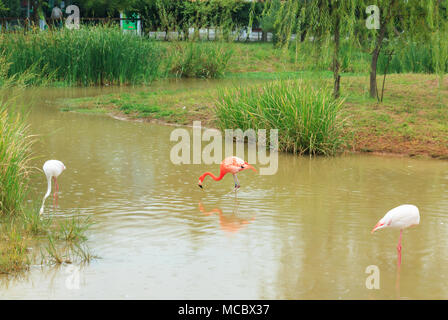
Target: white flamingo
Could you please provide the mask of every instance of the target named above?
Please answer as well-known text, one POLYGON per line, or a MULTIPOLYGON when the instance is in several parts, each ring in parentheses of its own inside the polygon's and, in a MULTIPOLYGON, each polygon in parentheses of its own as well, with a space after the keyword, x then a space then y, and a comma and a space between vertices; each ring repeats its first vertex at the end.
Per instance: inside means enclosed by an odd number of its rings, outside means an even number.
POLYGON ((44 209, 44 205, 46 198, 50 195, 51 191, 51 179, 53 178, 55 183, 56 189, 55 194, 54 192, 53 198, 54 206, 55 204, 55 200, 57 204, 57 195, 59 188, 57 181, 57 177, 67 168, 65 166, 61 161, 57 160, 49 160, 45 162, 43 166, 43 170, 46 176, 48 184, 47 191, 43 199, 42 206, 40 210, 40 214, 43 214, 44 209))
POLYGON ((406 205, 401 205, 388 211, 384 217, 375 225, 371 232, 373 233, 377 230, 384 228, 400 228, 400 235, 398 244, 397 248, 398 254, 398 265, 401 265, 401 253, 402 245, 401 247, 402 235, 403 229, 419 224, 420 218, 419 210, 416 206, 408 204, 404 204, 406 205))

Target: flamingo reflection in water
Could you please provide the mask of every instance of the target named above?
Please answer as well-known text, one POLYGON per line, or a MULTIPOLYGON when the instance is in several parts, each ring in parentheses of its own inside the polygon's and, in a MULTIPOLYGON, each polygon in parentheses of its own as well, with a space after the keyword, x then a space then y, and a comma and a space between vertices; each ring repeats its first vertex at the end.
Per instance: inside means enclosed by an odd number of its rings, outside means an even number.
POLYGON ((255 216, 253 215, 249 218, 240 216, 238 210, 239 212, 239 203, 235 201, 235 205, 232 214, 226 214, 219 208, 215 208, 211 211, 207 211, 204 206, 200 201, 199 204, 199 211, 205 215, 209 216, 214 214, 218 214, 220 226, 223 231, 230 233, 236 233, 242 228, 255 220, 255 216))

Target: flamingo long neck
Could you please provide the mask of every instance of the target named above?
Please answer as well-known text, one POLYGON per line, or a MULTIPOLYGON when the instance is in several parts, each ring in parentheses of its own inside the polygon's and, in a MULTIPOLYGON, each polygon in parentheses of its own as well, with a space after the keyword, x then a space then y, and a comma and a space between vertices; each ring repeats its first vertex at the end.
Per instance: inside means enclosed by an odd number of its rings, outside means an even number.
POLYGON ((46 198, 50 195, 51 191, 51 176, 47 177, 48 186, 47 187, 47 191, 43 199, 42 206, 40 210, 40 214, 42 214, 44 209, 44 205, 46 198))
POLYGON ((199 178, 202 183, 203 181, 208 174, 212 179, 214 179, 216 181, 220 181, 224 176, 227 172, 226 173, 223 169, 222 171, 221 169, 219 177, 216 177, 213 173, 209 172, 204 173, 200 178, 199 178))

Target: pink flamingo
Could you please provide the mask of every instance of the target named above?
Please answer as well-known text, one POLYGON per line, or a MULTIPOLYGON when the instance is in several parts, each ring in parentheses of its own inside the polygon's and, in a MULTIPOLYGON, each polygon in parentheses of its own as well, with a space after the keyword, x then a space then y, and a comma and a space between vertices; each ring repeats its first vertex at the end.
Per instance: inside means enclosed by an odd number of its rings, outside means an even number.
POLYGON ((50 195, 51 191, 51 179, 53 178, 56 188, 56 190, 53 195, 53 202, 54 208, 56 204, 57 206, 57 194, 59 190, 59 187, 57 182, 57 178, 66 168, 64 164, 61 161, 57 160, 49 160, 45 162, 43 166, 43 170, 46 176, 48 184, 47 191, 44 197, 40 211, 40 214, 43 214, 44 209, 44 205, 46 198, 50 195))
POLYGON ((371 233, 373 233, 377 230, 384 228, 400 228, 400 235, 398 244, 397 248, 398 254, 398 266, 402 265, 401 264, 402 236, 403 229, 419 224, 420 218, 419 210, 416 206, 407 204, 405 205, 401 205, 387 212, 385 216, 378 222, 372 230, 371 233))
POLYGON ((202 184, 206 176, 208 175, 216 181, 220 181, 227 173, 231 173, 233 175, 235 184, 235 191, 240 187, 239 182, 237 178, 237 173, 243 170, 247 169, 251 169, 256 172, 256 169, 243 160, 235 156, 231 156, 226 158, 221 162, 220 167, 220 173, 219 177, 214 176, 212 173, 208 172, 205 173, 199 177, 199 182, 198 184, 200 188, 203 188, 202 184))

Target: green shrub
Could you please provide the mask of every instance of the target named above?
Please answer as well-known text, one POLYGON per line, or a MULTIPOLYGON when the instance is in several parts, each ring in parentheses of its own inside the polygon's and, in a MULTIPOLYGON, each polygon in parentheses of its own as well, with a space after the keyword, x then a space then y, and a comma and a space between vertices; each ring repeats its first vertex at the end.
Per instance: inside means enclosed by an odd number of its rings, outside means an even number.
POLYGON ((232 49, 230 49, 225 44, 217 42, 196 42, 180 43, 180 42, 173 45, 172 52, 172 64, 169 72, 177 77, 198 78, 217 78, 223 76, 227 68, 230 59, 233 53, 232 49))

